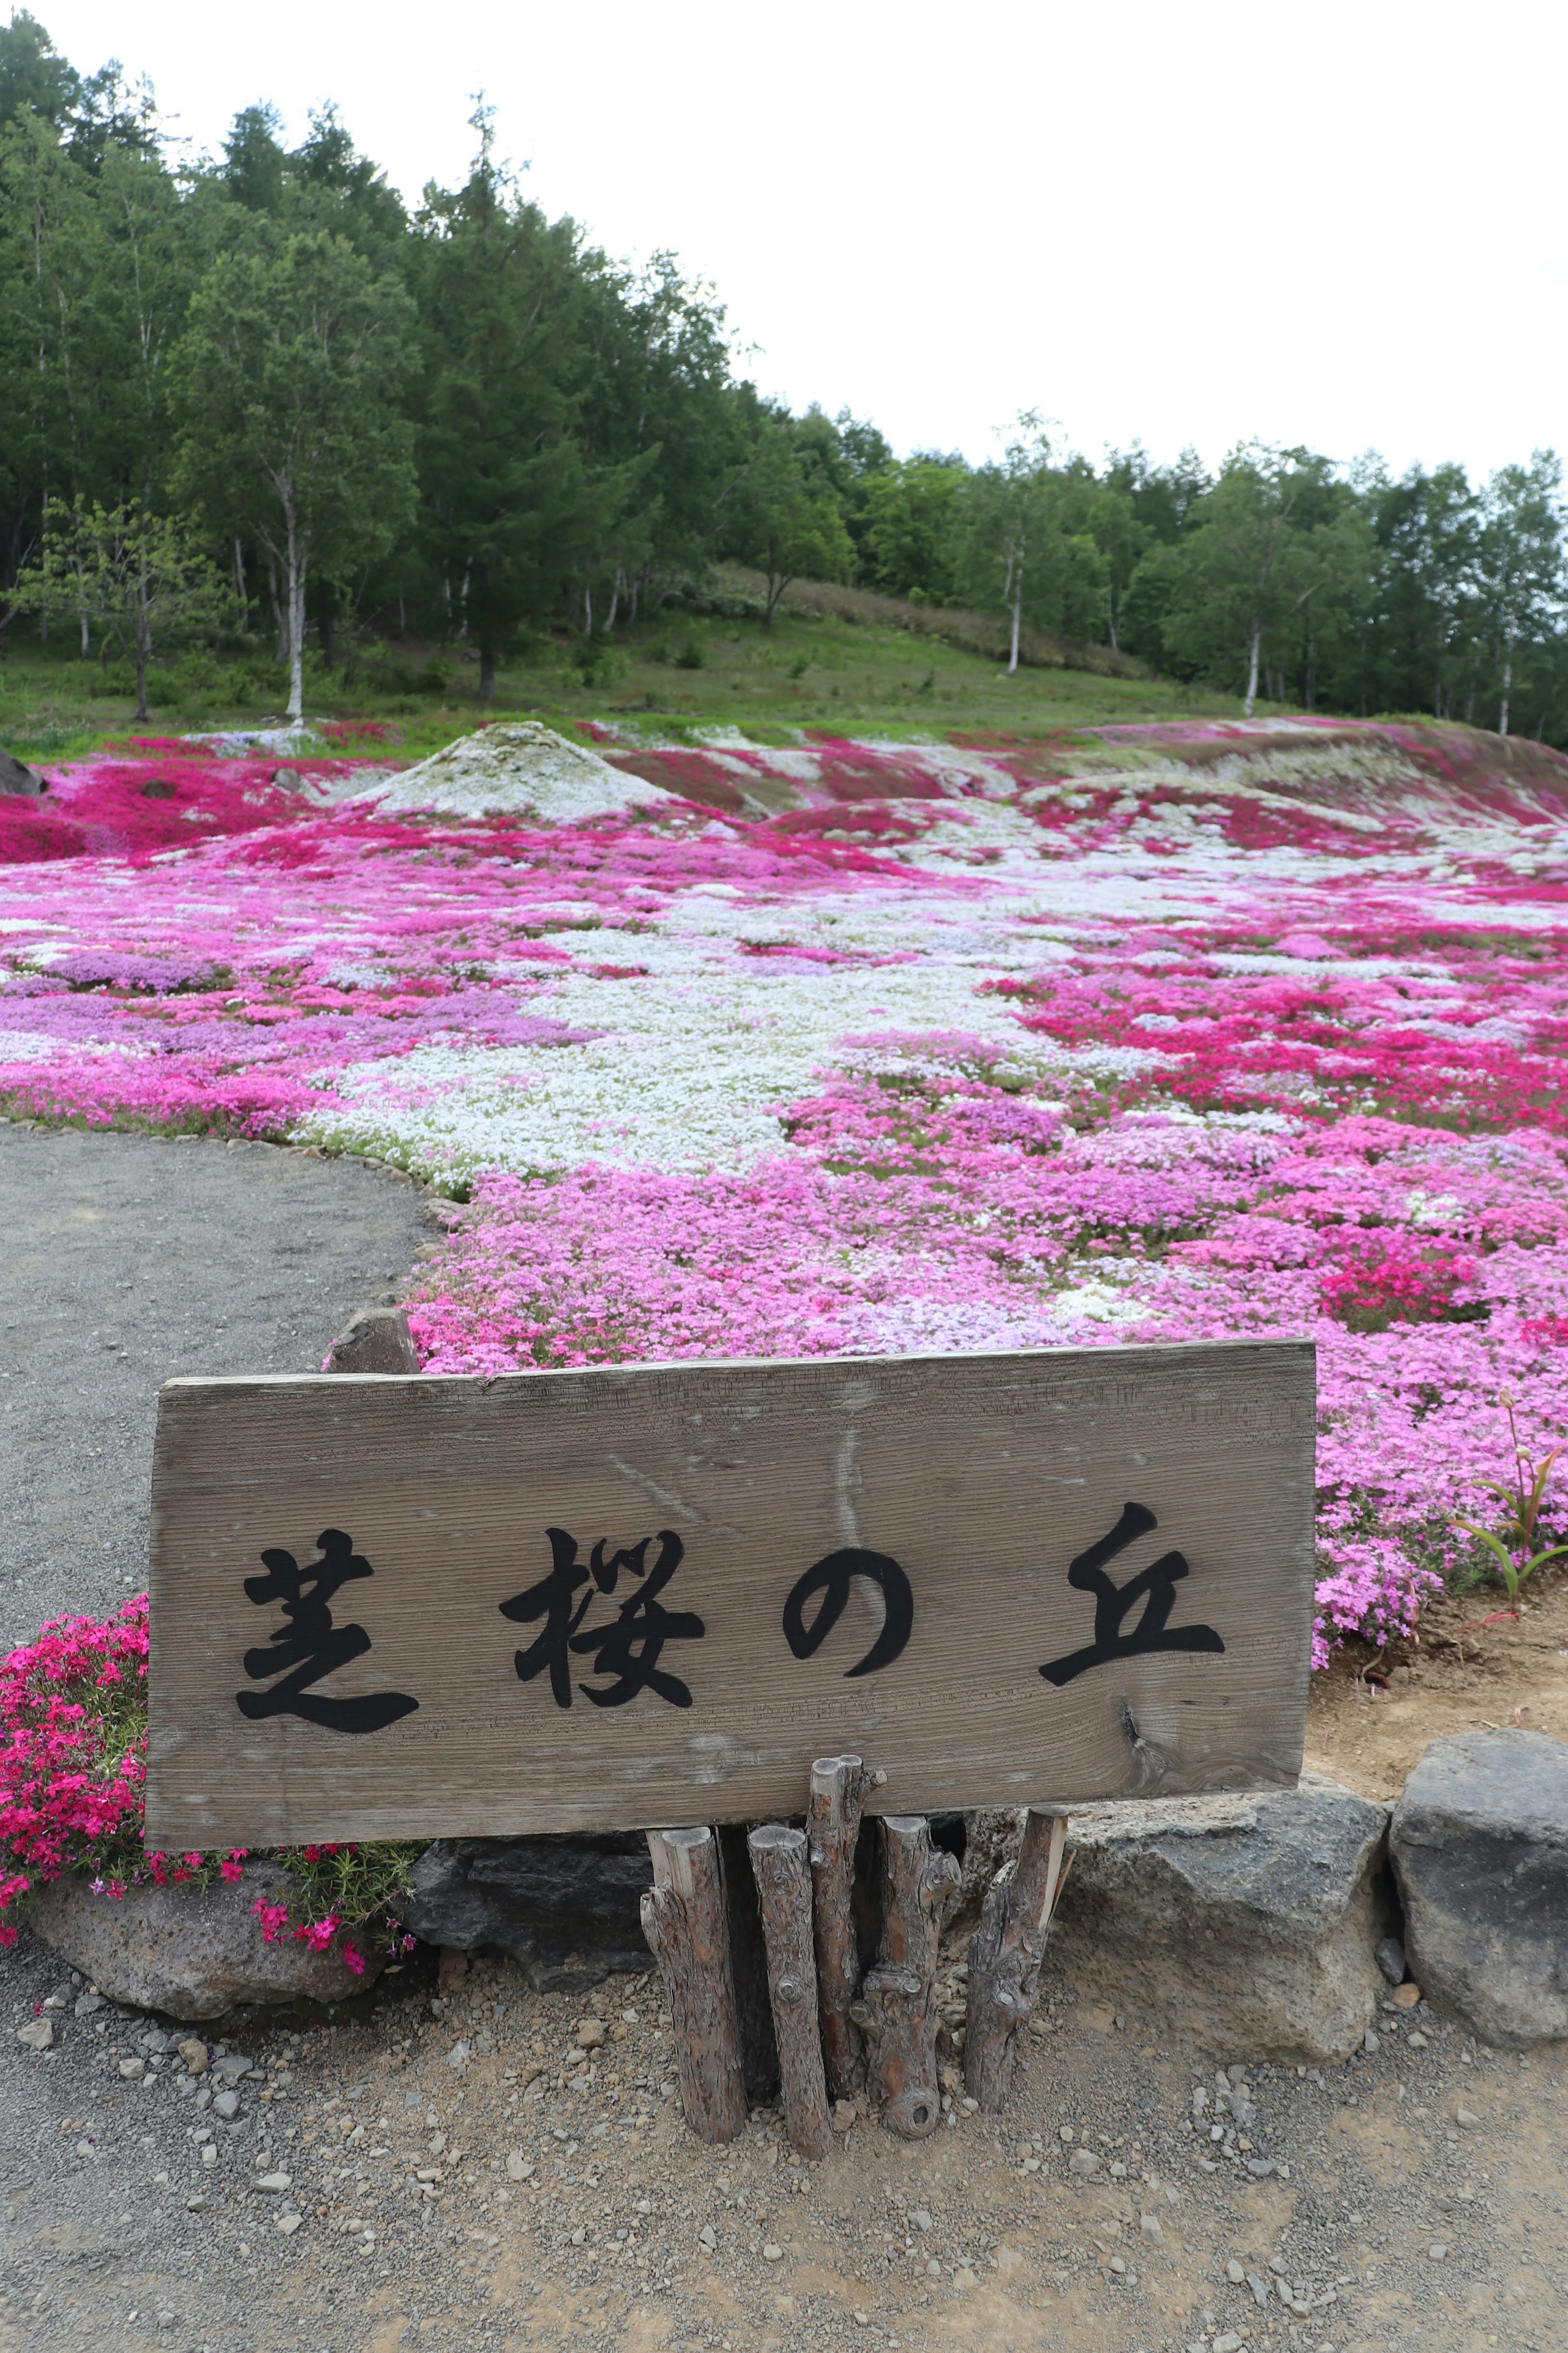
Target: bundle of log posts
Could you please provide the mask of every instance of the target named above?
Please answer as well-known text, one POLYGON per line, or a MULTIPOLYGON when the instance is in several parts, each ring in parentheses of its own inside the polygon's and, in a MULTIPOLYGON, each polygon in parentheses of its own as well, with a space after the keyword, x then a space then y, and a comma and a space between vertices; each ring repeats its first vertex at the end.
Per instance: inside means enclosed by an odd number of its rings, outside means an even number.
MULTIPOLYGON (((853 1902, 856 1853, 867 1797, 886 1778, 854 1757, 827 1757, 814 1763, 804 1828, 776 1821, 752 1829, 746 1840, 760 1915, 784 2115, 792 2145, 812 2159, 827 2154, 837 2117, 861 2094, 887 2129, 908 2140, 927 2137, 943 2119, 938 2074, 936 1978, 941 1938, 957 1894, 961 1873, 954 1858, 935 1846, 925 1817, 880 1818, 881 1937, 874 1961, 862 1973, 853 1902)), ((748 2106, 721 1842, 710 1827, 682 1827, 648 1832, 655 1883, 642 1900, 642 1924, 668 2000, 683 2113, 700 2139, 727 2144, 744 2127, 748 2106)), ((969 1953, 964 2089, 984 2112, 1000 2111, 1008 2092, 1017 2036, 1032 2012, 1048 1925, 1061 1883, 1066 1816, 1030 1809, 1017 1861, 1002 1868, 987 1891, 969 1953)))

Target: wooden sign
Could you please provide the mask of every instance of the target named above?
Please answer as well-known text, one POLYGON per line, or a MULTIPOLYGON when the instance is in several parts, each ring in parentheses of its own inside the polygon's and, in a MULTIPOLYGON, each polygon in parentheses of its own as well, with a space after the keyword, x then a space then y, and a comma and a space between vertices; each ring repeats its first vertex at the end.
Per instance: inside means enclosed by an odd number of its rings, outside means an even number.
POLYGON ((1289 1784, 1301 1765, 1312 1604, 1314 1350, 1305 1341, 889 1358, 688 1364, 472 1377, 329 1377, 172 1381, 161 1394, 153 1472, 148 1842, 160 1849, 640 1827, 803 1814, 813 1758, 852 1750, 888 1771, 875 1805, 891 1813, 1289 1784))

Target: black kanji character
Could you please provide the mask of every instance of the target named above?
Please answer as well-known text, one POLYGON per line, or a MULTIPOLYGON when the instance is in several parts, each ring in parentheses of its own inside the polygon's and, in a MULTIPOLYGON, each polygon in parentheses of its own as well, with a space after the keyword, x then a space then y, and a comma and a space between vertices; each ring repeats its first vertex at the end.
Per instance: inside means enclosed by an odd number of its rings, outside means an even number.
POLYGON ((685 1683, 657 1665, 665 1641, 700 1638, 706 1630, 702 1620, 691 1613, 670 1613, 658 1599, 684 1555, 681 1539, 668 1529, 607 1558, 605 1539, 594 1546, 587 1568, 579 1560, 577 1540, 565 1530, 551 1527, 545 1532, 552 1547, 552 1567, 547 1577, 500 1607, 501 1613, 516 1622, 546 1621, 534 1644, 514 1655, 519 1680, 529 1681, 548 1667, 552 1695, 559 1708, 572 1705, 570 1652, 597 1652, 594 1672, 619 1679, 608 1692, 578 1686, 595 1705, 621 1705, 647 1687, 675 1706, 690 1706, 692 1695, 685 1683), (616 1619, 609 1627, 579 1631, 597 1590, 613 1595, 623 1570, 646 1582, 622 1604, 616 1619), (657 1540, 662 1549, 651 1575, 645 1565, 648 1545, 657 1540))
POLYGON ((331 1599, 344 1582, 374 1575, 370 1563, 353 1551, 350 1535, 329 1528, 316 1539, 322 1558, 301 1568, 288 1551, 268 1548, 260 1555, 268 1574, 245 1579, 245 1592, 259 1607, 279 1600, 288 1624, 273 1632, 268 1645, 246 1651, 243 1671, 255 1682, 291 1670, 265 1693, 245 1691, 235 1694, 239 1712, 252 1721, 289 1713, 332 1731, 359 1735, 380 1731, 419 1706, 413 1695, 393 1692, 335 1698, 310 1693, 310 1685, 372 1649, 371 1638, 362 1626, 333 1627, 331 1599))
MULTIPOLYGON (((658 1531, 659 1556, 645 1584, 621 1603, 616 1621, 610 1627, 574 1633, 570 1643, 574 1651, 595 1651, 594 1672, 618 1678, 610 1689, 600 1691, 584 1683, 578 1686, 594 1704, 605 1707, 624 1705, 646 1687, 675 1707, 690 1707, 693 1698, 686 1683, 657 1665, 665 1641, 701 1639, 705 1632, 704 1621, 692 1612, 669 1612, 658 1599, 683 1557, 683 1541, 671 1531, 658 1531)), ((614 1591, 617 1567, 627 1565, 640 1578, 647 1538, 626 1554, 617 1554, 605 1575, 601 1573, 602 1545, 595 1547, 593 1560, 595 1577, 604 1590, 614 1591)))
POLYGON ((593 1600, 591 1588, 574 1608, 576 1591, 589 1583, 589 1572, 578 1562, 576 1539, 562 1529, 549 1526, 545 1532, 553 1555, 551 1574, 518 1596, 500 1605, 500 1614, 516 1622, 528 1623, 543 1617, 544 1628, 531 1648, 514 1654, 518 1679, 528 1682, 548 1666, 553 1700, 560 1708, 571 1707, 569 1644, 593 1600))
POLYGON ((847 1679, 875 1672, 896 1660, 907 1645, 913 1625, 914 1601, 909 1577, 900 1564, 889 1556, 859 1548, 845 1548, 824 1557, 799 1578, 785 1600, 783 1616, 784 1631, 795 1657, 804 1660, 814 1654, 835 1627, 847 1601, 852 1577, 866 1577, 880 1588, 887 1607, 883 1625, 870 1649, 858 1662, 845 1672, 847 1679), (824 1597, 809 1629, 804 1620, 805 1604, 820 1590, 824 1597))
POLYGON ((1217 1632, 1203 1624, 1165 1630, 1174 1599, 1176 1581, 1190 1574, 1188 1560, 1178 1551, 1170 1551, 1120 1589, 1105 1573, 1104 1565, 1158 1525, 1154 1514, 1143 1505, 1129 1502, 1115 1527, 1070 1563, 1068 1580, 1073 1588, 1096 1594, 1094 1642, 1040 1668, 1040 1674, 1058 1688, 1092 1667, 1121 1658, 1163 1651, 1222 1653, 1226 1646, 1217 1632), (1145 1599, 1144 1613, 1130 1633, 1120 1631, 1124 1619, 1139 1599, 1145 1599))

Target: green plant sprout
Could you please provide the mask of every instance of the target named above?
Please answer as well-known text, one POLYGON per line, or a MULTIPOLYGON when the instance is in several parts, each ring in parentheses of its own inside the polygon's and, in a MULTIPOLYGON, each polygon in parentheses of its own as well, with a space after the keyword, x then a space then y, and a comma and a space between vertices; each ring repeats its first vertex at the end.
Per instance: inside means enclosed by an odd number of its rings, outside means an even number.
POLYGON ((1568 1555, 1568 1542, 1535 1549, 1539 1515, 1548 1477, 1563 1450, 1558 1447, 1532 1465, 1519 1441, 1511 1394, 1500 1391, 1499 1400, 1508 1417, 1514 1463, 1513 1482, 1488 1478, 1477 1482, 1503 1499, 1511 1514, 1501 1535, 1465 1518, 1457 1519, 1455 1525, 1478 1538, 1494 1557, 1510 1599, 1508 1614, 1520 1615, 1520 1590, 1524 1580, 1548 1562, 1568 1555))

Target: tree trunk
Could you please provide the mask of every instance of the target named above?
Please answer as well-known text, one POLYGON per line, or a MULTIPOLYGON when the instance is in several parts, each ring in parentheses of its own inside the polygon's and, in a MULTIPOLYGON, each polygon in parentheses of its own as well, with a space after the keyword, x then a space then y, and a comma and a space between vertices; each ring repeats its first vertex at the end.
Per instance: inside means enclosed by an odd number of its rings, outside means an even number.
POLYGON ((248 636, 248 606, 242 543, 237 536, 233 542, 233 575, 236 597, 239 609, 240 632, 242 636, 248 636))
POLYGON ((84 605, 79 610, 79 614, 80 638, 80 658, 84 662, 90 658, 90 631, 89 616, 84 605))
POLYGON ((962 1876, 956 1858, 933 1847, 925 1818, 889 1816, 882 1819, 885 1877, 883 1938, 878 1963, 867 1975, 851 2014, 867 2037, 868 2083, 885 2126, 903 2138, 924 2138, 936 2129, 942 2116, 935 2053, 937 2023, 935 1974, 942 1924, 962 1876))
POLYGON ((287 509, 286 589, 289 633, 289 691, 286 717, 296 725, 303 723, 302 660, 305 628, 305 604, 308 581, 308 540, 298 529, 296 512, 291 501, 287 509))
POLYGON ((1008 676, 1015 675, 1017 670, 1020 630, 1022 582, 1021 571, 1012 606, 1010 656, 1008 667, 1008 676))
POLYGON ((806 2157, 820 2160, 831 2148, 832 2134, 820 2036, 806 1836, 804 1831, 773 1822, 752 1830, 748 1841, 757 1886, 767 1953, 768 1979, 786 2126, 792 2144, 806 2157))
POLYGON ((965 2089, 985 2113, 997 2113, 1006 2098, 1016 2052, 1016 2037, 1032 2012, 1048 1924, 1058 1887, 1067 1825, 1066 1816, 1030 1809, 1017 1862, 1004 1866, 985 1894, 980 1925, 969 1946, 969 1982, 964 2063, 965 2089))
POLYGON ((275 622, 275 660, 281 667, 289 659, 289 633, 286 606, 279 602, 276 562, 269 553, 268 559, 268 591, 275 622))
POLYGON ((1255 621, 1250 637, 1247 682, 1244 701, 1244 715, 1249 718, 1253 715, 1258 681, 1260 641, 1260 625, 1255 621))
POLYGON ((1510 731, 1510 712, 1511 680, 1511 642, 1505 652, 1499 730, 1500 735, 1507 737, 1510 731))
POLYGON ((138 586, 133 640, 136 689, 136 719, 144 722, 148 717, 146 692, 146 670, 152 648, 150 617, 147 603, 144 565, 138 586))
POLYGON ((656 1883, 641 1899, 643 1931, 658 1965, 672 2019, 678 2078, 687 2121, 702 2140, 727 2145, 745 2126, 746 2107, 718 1845, 710 1828, 691 1827, 647 1832, 656 1883))
POLYGON ((850 2096, 863 2076, 862 2040, 848 2013, 859 1985, 860 1971, 853 1910, 855 1853, 865 1798, 886 1776, 867 1770, 858 1756, 823 1757, 813 1763, 806 1823, 815 1901, 814 1907, 820 2021, 828 2084, 835 2099, 850 2096))
POLYGON ((496 672, 496 658, 493 649, 487 645, 480 648, 479 661, 479 699, 481 704, 489 704, 494 698, 496 672))

